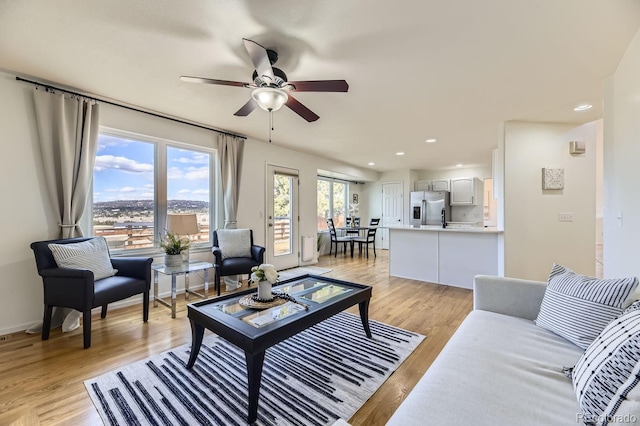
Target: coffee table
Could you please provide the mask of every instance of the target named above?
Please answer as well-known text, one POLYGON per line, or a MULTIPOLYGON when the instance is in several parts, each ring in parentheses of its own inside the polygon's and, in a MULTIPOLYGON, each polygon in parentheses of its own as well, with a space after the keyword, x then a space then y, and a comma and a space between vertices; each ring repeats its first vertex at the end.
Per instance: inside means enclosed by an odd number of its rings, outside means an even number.
POLYGON ((274 291, 283 292, 292 296, 295 302, 289 301, 283 304, 262 310, 258 310, 246 307, 239 303, 241 298, 257 291, 253 289, 191 304, 187 308, 192 331, 192 346, 186 369, 191 369, 195 363, 202 343, 205 327, 245 351, 247 369, 248 393, 248 423, 256 422, 263 364, 266 350, 270 347, 358 303, 360 316, 366 336, 372 338, 368 320, 368 308, 373 288, 369 286, 308 274, 282 283, 274 287, 274 291))

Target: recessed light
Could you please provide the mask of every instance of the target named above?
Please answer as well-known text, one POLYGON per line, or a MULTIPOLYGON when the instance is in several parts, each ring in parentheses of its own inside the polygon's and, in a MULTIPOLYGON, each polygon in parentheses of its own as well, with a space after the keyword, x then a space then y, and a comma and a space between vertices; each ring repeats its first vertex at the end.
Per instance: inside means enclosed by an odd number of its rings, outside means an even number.
POLYGON ((435 143, 436 141, 437 140, 432 138, 430 139, 426 139, 426 143, 435 143))
POLYGON ((405 154, 404 152, 396 152, 396 155, 401 156, 405 154))
POLYGON ((592 108, 592 105, 590 104, 583 104, 574 108, 574 111, 582 111, 587 110, 592 108))
POLYGON ((369 166, 373 166, 376 164, 373 162, 369 162, 368 164, 369 166))
POLYGON ((464 165, 462 164, 456 164, 456 167, 461 167, 464 165))

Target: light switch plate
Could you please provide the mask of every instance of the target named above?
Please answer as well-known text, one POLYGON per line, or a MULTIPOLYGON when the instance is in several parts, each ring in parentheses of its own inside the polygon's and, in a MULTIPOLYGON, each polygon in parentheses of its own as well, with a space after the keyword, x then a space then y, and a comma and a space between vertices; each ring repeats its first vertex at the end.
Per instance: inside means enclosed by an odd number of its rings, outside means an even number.
POLYGON ((562 222, 572 222, 573 220, 573 213, 569 213, 565 212, 566 213, 559 213, 559 221, 562 222))

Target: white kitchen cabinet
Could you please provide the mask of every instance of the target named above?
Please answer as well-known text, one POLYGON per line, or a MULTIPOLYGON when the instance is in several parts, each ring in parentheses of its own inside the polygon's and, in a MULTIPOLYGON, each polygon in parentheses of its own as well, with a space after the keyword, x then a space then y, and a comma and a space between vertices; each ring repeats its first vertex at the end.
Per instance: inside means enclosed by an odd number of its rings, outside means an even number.
POLYGON ((430 191, 431 189, 431 181, 427 180, 419 180, 414 182, 414 190, 417 191, 430 191))
POLYGON ((476 190, 480 188, 478 186, 479 179, 475 178, 452 178, 450 184, 450 205, 475 205, 482 201, 481 197, 476 196, 476 190))
POLYGON ((448 179, 442 179, 440 180, 432 180, 431 183, 431 191, 450 191, 450 180, 448 179))

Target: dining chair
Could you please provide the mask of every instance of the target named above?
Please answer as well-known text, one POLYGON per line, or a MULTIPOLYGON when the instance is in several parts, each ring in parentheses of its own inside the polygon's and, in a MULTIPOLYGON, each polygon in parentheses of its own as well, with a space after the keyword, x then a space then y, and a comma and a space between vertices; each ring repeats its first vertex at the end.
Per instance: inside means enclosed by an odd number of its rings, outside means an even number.
POLYGON ((378 226, 380 221, 380 218, 371 218, 370 221, 369 226, 378 226))
POLYGON ((357 228, 360 227, 360 217, 349 217, 347 223, 349 224, 346 228, 346 233, 345 231, 346 236, 351 237, 356 237, 360 236, 360 232, 361 230, 357 228), (355 227, 355 229, 349 229, 349 225, 355 227))
POLYGON ((343 236, 337 236, 337 235, 333 220, 332 218, 328 218, 327 222, 330 233, 330 251, 329 255, 331 254, 333 249, 334 243, 336 247, 334 257, 338 256, 337 255, 338 247, 338 243, 343 243, 343 251, 346 255, 346 249, 347 243, 352 244, 353 237, 343 236))
MULTIPOLYGON (((358 243, 359 253, 363 252, 362 251, 362 244, 366 245, 366 257, 369 258, 369 244, 373 244, 374 257, 377 257, 376 253, 375 244, 375 238, 377 227, 374 226, 367 229, 365 237, 358 237, 352 238, 352 243, 358 243)), ((372 221, 373 223, 373 218, 372 221)))

